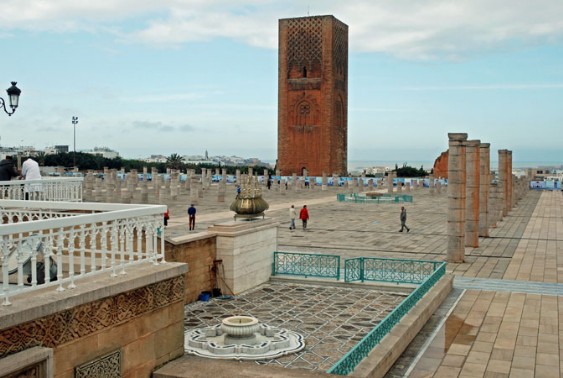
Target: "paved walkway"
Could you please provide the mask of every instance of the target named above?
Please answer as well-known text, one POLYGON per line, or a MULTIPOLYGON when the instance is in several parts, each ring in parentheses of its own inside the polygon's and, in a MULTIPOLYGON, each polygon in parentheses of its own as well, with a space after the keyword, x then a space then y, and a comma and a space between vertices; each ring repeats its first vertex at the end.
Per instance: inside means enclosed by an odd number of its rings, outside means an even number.
MULTIPOLYGON (((556 377, 563 376, 563 254, 563 192, 530 191, 490 233, 490 238, 481 238, 479 248, 466 248, 466 261, 461 264, 448 264, 448 271, 456 276, 455 287, 456 297, 444 311, 443 321, 436 321, 435 330, 428 332, 408 360, 401 359, 402 369, 413 377, 556 377)), ((447 198, 445 193, 431 195, 427 189, 413 190, 414 203, 407 204, 409 233, 398 233, 400 204, 361 204, 336 202, 336 188, 326 191, 306 190, 281 194, 275 191, 265 191, 264 198, 271 204, 266 216, 279 219, 278 236, 278 251, 306 251, 338 254, 345 257, 368 256, 411 258, 444 261, 447 244, 446 220, 447 198), (297 208, 307 203, 311 217, 307 231, 288 229, 288 209, 291 203, 297 208)), ((196 232, 201 232, 213 223, 232 219, 232 212, 227 211, 230 203, 217 204, 214 196, 208 195, 198 206, 198 224, 196 232)), ((173 217, 166 232, 170 235, 185 234, 187 221, 183 217, 187 204, 171 206, 173 217)), ((393 369, 388 376, 396 376, 393 369)))

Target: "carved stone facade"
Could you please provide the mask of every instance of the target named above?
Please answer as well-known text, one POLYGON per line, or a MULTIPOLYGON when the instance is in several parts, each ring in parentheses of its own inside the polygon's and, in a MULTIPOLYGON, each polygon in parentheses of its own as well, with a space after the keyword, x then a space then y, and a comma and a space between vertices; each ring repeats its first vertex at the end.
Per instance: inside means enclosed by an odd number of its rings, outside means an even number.
POLYGON ((278 114, 278 168, 284 176, 294 173, 301 174, 305 169, 309 175, 320 176, 324 173, 347 175, 347 98, 348 76, 348 26, 332 16, 313 16, 299 18, 283 19, 279 21, 279 73, 278 114))
MULTIPOLYGON (((30 299, 36 307, 26 312, 19 323, 11 318, 4 324, 0 323, 0 361, 25 353, 31 348, 40 346, 53 351, 54 376, 148 376, 154 367, 183 354, 183 312, 185 284, 183 273, 187 270, 184 264, 171 263, 160 266, 139 266, 128 273, 132 276, 97 287, 98 283, 92 284, 94 291, 88 291, 85 282, 79 290, 85 291, 79 296, 88 296, 92 301, 74 305, 82 300, 65 291, 56 295, 43 295, 41 300, 29 293, 30 299), (127 286, 131 290, 119 291, 127 286), (144 274, 145 270, 154 274, 144 274), (95 375, 94 371, 103 373, 95 375), (110 296, 103 295, 111 292, 110 296)), ((20 366, 31 373, 35 367, 24 360, 20 366)))
POLYGON ((61 345, 126 322, 136 317, 174 302, 183 301, 184 289, 184 281, 182 276, 173 278, 134 290, 62 311, 46 317, 0 331, 0 357, 8 355, 35 346, 41 346, 55 348, 61 345))

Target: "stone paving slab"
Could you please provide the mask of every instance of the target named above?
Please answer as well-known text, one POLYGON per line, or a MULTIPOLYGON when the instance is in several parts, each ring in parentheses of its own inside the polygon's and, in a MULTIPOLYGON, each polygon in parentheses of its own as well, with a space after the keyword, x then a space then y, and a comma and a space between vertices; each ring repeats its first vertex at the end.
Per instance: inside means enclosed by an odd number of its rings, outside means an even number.
POLYGON ((214 298, 209 302, 196 302, 185 306, 185 318, 184 322, 186 331, 220 324, 222 319, 234 315, 244 315, 256 317, 260 322, 276 327, 289 329, 304 336, 306 345, 302 351, 275 359, 254 362, 263 365, 271 365, 301 369, 326 371, 368 333, 408 295, 404 288, 400 291, 384 291, 372 288, 368 285, 316 285, 304 283, 282 282, 278 281, 262 285, 250 291, 229 299, 214 298))
MULTIPOLYGON (((446 270, 460 278, 459 285, 466 283, 467 287, 444 326, 442 339, 430 344, 410 376, 457 376, 461 377, 500 376, 562 376, 563 314, 562 297, 558 291, 563 283, 563 260, 561 254, 563 239, 563 197, 560 191, 529 191, 496 227, 490 230, 490 238, 479 238, 479 248, 466 248, 465 263, 448 265, 446 270)), ((278 229, 278 250, 336 254, 346 257, 366 256, 421 259, 442 261, 446 258, 447 238, 446 224, 447 196, 445 192, 432 194, 426 189, 412 190, 414 202, 405 204, 368 204, 340 203, 336 201, 336 193, 342 193, 342 189, 331 188, 327 191, 307 190, 292 192, 265 191, 264 196, 272 207, 265 215, 280 221, 278 229), (288 208, 292 204, 299 208, 304 204, 308 205, 311 218, 307 230, 289 231, 288 208), (407 208, 410 233, 399 233, 399 212, 402 205, 407 208)), ((206 197, 198 207, 202 221, 200 233, 205 225, 232 219, 228 211, 229 203, 217 204, 213 197, 206 197)), ((182 218, 186 205, 177 203, 173 209, 172 223, 166 233, 186 234, 186 227, 182 218)))

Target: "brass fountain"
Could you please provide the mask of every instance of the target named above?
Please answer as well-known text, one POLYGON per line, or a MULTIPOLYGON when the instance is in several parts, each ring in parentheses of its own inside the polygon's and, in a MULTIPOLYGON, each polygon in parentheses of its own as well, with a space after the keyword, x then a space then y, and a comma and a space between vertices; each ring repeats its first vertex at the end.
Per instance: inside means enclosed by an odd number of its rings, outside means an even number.
POLYGON ((252 220, 261 216, 264 218, 264 212, 269 208, 269 204, 262 198, 262 192, 257 179, 255 176, 247 176, 242 179, 240 187, 240 193, 238 193, 235 199, 230 206, 230 210, 235 212, 235 220, 238 218, 243 218, 248 220, 252 220))

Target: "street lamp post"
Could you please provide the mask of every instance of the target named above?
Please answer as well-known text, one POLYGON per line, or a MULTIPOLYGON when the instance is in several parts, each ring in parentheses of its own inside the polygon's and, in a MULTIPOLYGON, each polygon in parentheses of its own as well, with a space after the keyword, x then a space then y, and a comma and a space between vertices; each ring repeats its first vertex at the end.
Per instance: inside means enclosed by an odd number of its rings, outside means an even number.
POLYGON ((78 117, 74 116, 72 118, 72 123, 74 127, 74 151, 73 155, 74 161, 73 166, 76 167, 76 125, 78 122, 78 117))
POLYGON ((9 106, 12 110, 11 112, 7 109, 6 104, 3 98, 0 97, 0 108, 4 109, 5 112, 10 116, 13 114, 18 106, 19 98, 21 91, 20 89, 16 87, 17 82, 11 81, 12 86, 6 90, 6 91, 8 95, 9 102, 9 106))

